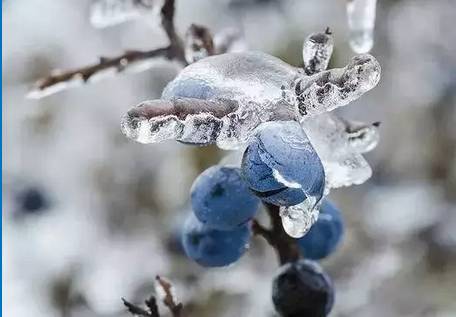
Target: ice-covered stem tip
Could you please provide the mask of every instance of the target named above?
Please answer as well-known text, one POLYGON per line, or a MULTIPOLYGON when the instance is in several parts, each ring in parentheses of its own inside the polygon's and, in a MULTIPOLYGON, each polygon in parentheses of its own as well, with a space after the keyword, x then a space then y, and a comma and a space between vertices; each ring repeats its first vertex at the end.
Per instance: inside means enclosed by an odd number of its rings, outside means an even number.
POLYGON ((252 230, 254 234, 261 236, 273 247, 278 257, 279 263, 282 265, 289 262, 294 262, 300 258, 300 254, 298 246, 296 242, 297 240, 292 238, 284 231, 281 218, 280 216, 279 207, 274 205, 265 203, 264 206, 270 218, 270 228, 267 228, 260 224, 257 220, 253 220, 252 225, 252 230))
MULTIPOLYGON (((155 285, 157 296, 160 297, 164 305, 168 308, 170 312, 172 317, 184 317, 184 309, 183 304, 176 300, 172 284, 164 278, 157 275, 155 285)), ((134 304, 133 304, 122 298, 124 304, 132 315, 142 317, 160 317, 160 313, 158 308, 156 296, 152 295, 145 302, 146 309, 134 304)))
POLYGON ((375 87, 378 83, 380 79, 381 68, 377 60, 372 56, 368 54, 354 56, 346 67, 338 69, 333 69, 321 72, 309 77, 303 77, 299 79, 295 87, 295 91, 297 99, 297 105, 300 115, 304 116, 315 115, 334 110, 334 109, 345 105, 357 99, 365 93, 375 87))
POLYGON ((151 67, 156 58, 161 57, 171 60, 176 60, 186 65, 183 41, 175 31, 174 20, 174 10, 175 12, 174 0, 164 0, 161 10, 161 24, 169 40, 169 45, 165 47, 146 51, 130 50, 121 55, 112 58, 104 57, 99 58, 98 63, 67 71, 59 72, 55 71, 50 75, 37 81, 33 86, 27 97, 35 99, 44 97, 65 89, 94 81, 97 78, 101 78, 101 75, 117 74, 126 71, 143 71, 151 67))
POLYGON ((314 33, 308 36, 305 40, 303 46, 303 53, 304 69, 307 75, 312 75, 319 72, 326 70, 333 51, 334 42, 330 31, 328 27, 324 33, 314 33))
POLYGON ((162 298, 164 304, 170 311, 173 317, 184 317, 183 310, 183 304, 176 300, 172 284, 165 279, 157 275, 156 278, 156 286, 157 292, 162 298))
POLYGON ((205 27, 200 25, 192 24, 188 29, 185 35, 185 57, 186 61, 190 64, 208 56, 214 55, 215 51, 213 37, 209 29, 205 27))

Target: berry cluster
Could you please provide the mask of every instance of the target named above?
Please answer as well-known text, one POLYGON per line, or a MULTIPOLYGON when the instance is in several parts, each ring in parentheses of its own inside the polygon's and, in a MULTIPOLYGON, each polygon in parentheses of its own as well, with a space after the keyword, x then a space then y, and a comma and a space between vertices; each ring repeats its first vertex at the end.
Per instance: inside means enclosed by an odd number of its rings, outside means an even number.
POLYGON ((214 144, 223 149, 240 151, 242 160, 233 165, 220 164, 204 171, 194 182, 191 192, 192 211, 183 230, 182 242, 186 255, 204 267, 220 267, 234 263, 246 252, 252 234, 262 235, 277 252, 282 266, 273 283, 273 302, 277 311, 284 317, 303 316, 326 316, 331 310, 334 299, 334 290, 330 280, 316 261, 327 257, 335 250, 343 235, 343 225, 340 213, 325 197, 331 189, 361 183, 370 177, 371 169, 361 154, 374 148, 378 140, 377 125, 356 124, 344 120, 329 112, 358 98, 377 85, 380 78, 380 66, 374 57, 366 54, 355 56, 345 68, 326 70, 333 50, 333 42, 329 29, 322 33, 311 34, 304 42, 303 51, 304 68, 296 68, 270 55, 259 52, 228 53, 203 58, 184 68, 164 90, 160 99, 143 102, 129 111, 122 119, 122 132, 129 138, 141 143, 156 143, 172 139, 188 144, 201 145, 214 144), (254 219, 259 207, 261 201, 271 218, 271 229, 265 228, 254 219))
POLYGON ((325 182, 325 174, 320 159, 313 149, 304 132, 296 122, 290 121, 282 122, 278 121, 262 124, 244 151, 241 167, 218 165, 209 168, 198 176, 191 189, 191 204, 193 212, 189 216, 184 227, 182 240, 184 249, 188 257, 205 267, 221 267, 235 262, 247 251, 252 232, 252 221, 258 211, 260 202, 284 208, 303 203, 314 198, 313 207, 319 210, 319 217, 303 237, 296 239, 287 236, 290 244, 295 244, 302 258, 283 265, 273 284, 273 302, 278 312, 283 316, 326 316, 332 306, 334 295, 333 287, 329 278, 317 263, 310 260, 320 260, 331 254, 339 243, 343 234, 343 225, 340 213, 337 208, 323 197, 325 182))

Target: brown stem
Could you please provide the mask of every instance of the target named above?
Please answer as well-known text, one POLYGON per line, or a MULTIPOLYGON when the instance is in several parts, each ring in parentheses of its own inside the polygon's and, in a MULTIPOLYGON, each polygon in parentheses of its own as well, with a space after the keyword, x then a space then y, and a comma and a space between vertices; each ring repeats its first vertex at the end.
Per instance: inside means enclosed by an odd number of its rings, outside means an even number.
POLYGON ((252 224, 252 229, 254 234, 262 236, 276 251, 280 264, 282 265, 289 262, 293 262, 299 259, 300 255, 296 241, 285 232, 283 228, 279 211, 279 207, 277 206, 265 203, 264 206, 270 218, 271 226, 269 230, 254 220, 252 224))
POLYGON ((161 10, 161 24, 170 42, 170 46, 173 50, 176 55, 175 57, 181 61, 186 65, 185 56, 183 42, 179 35, 177 33, 175 27, 174 19, 175 15, 175 0, 165 0, 165 1, 161 10))
POLYGON ((44 90, 48 89, 58 84, 68 82, 79 79, 86 83, 96 74, 100 73, 105 70, 114 69, 119 73, 125 71, 130 66, 140 62, 145 62, 149 59, 153 59, 157 57, 164 57, 168 59, 174 59, 176 53, 171 47, 161 48, 148 51, 128 51, 121 55, 113 58, 101 57, 98 63, 80 68, 63 72, 64 73, 54 74, 41 79, 36 82, 33 89, 28 96, 33 97, 40 97, 44 90))

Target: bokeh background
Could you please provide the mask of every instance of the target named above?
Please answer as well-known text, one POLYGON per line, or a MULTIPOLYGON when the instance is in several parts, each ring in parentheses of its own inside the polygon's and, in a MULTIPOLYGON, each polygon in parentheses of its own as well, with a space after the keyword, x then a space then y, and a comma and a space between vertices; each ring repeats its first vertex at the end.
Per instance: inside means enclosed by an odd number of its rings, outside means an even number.
MULTIPOLYGON (((3 118, 2 126, 3 218, 3 298, 2 314, 16 317, 127 316, 120 297, 141 303, 153 290, 154 275, 159 274, 172 279, 178 296, 196 317, 274 316, 271 300, 271 280, 277 268, 274 252, 261 238, 254 238, 248 253, 235 265, 221 269, 202 269, 182 255, 179 244, 179 229, 188 211, 189 189, 195 176, 227 154, 214 147, 191 147, 172 142, 147 146, 129 141, 119 131, 120 116, 141 100, 158 98, 163 88, 178 72, 178 65, 160 59, 154 68, 140 74, 126 74, 36 100, 24 99, 32 82, 56 68, 65 69, 92 63, 101 55, 114 56, 126 49, 148 49, 165 45, 166 38, 156 21, 139 20, 100 30, 89 25, 89 0, 5 0, 2 8, 3 118)), ((347 226, 345 240, 335 255, 322 262, 334 279, 337 293, 336 304, 331 316, 427 316, 456 317, 456 118, 456 2, 452 0, 383 0, 378 3, 375 43, 372 53, 382 63, 383 77, 377 88, 338 112, 347 118, 369 122, 382 121, 380 146, 366 156, 374 171, 373 177, 363 185, 332 191, 331 197, 343 211, 347 226)), ((227 27, 240 29, 248 47, 270 53, 296 65, 300 65, 302 42, 307 34, 332 27, 336 44, 331 66, 344 66, 353 54, 349 47, 344 1, 324 0, 241 1, 229 0, 177 0, 177 26, 182 35, 192 22, 208 26, 214 33, 227 27)))

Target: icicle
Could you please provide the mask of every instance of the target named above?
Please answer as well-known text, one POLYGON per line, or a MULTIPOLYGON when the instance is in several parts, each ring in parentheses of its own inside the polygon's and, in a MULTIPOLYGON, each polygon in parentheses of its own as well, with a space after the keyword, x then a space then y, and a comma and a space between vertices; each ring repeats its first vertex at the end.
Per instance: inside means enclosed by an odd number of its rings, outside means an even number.
POLYGON ((280 208, 280 215, 282 219, 282 224, 285 231, 288 235, 294 238, 300 238, 306 234, 310 229, 313 224, 317 221, 319 213, 319 209, 316 205, 316 197, 309 197, 301 203, 295 206, 283 207, 280 208))
POLYGON ((347 0, 346 9, 347 7, 348 26, 350 31, 349 38, 351 47, 356 53, 360 54, 369 52, 372 49, 374 41, 373 36, 376 12, 376 4, 377 0, 347 0))

